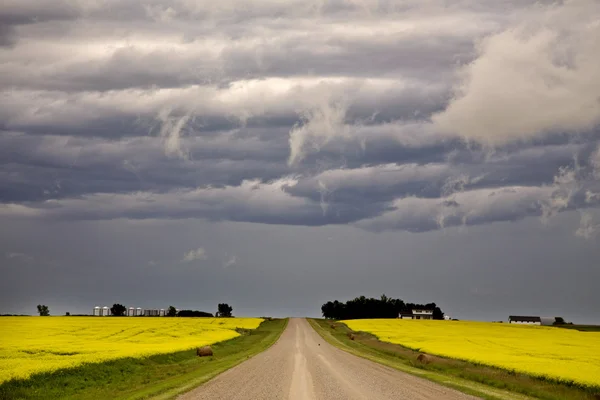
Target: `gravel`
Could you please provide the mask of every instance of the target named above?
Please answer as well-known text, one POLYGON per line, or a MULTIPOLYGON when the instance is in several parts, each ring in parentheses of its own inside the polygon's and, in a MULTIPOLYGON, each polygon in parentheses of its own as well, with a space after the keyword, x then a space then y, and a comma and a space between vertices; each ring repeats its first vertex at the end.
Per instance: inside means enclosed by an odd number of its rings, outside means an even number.
POLYGON ((229 370, 203 385, 179 397, 183 400, 213 400, 217 399, 238 400, 284 399, 295 400, 314 400, 318 399, 339 400, 359 400, 401 399, 434 400, 442 399, 457 400, 476 398, 454 390, 347 353, 325 342, 304 319, 293 318, 277 343, 264 352, 229 370))

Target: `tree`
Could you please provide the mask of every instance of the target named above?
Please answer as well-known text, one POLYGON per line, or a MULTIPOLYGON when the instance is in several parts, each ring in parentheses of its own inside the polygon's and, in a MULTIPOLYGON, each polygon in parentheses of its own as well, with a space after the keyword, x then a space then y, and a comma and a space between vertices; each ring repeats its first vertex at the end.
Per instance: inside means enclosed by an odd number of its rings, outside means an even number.
POLYGON ((225 303, 221 303, 219 304, 218 305, 218 309, 217 316, 222 317, 231 317, 233 308, 227 304, 225 303))
POLYGON ((342 303, 336 300, 332 302, 330 301, 322 305, 321 310, 324 318, 341 320, 348 319, 381 318, 397 318, 399 313, 404 312, 410 312, 414 309, 432 310, 433 319, 444 319, 444 314, 440 308, 434 303, 423 304, 405 303, 403 300, 391 298, 383 294, 379 299, 375 298, 367 298, 364 296, 360 296, 346 302, 342 303))
POLYGON ((70 316, 70 312, 66 312, 65 315, 66 316, 70 316))
POLYGON ((212 317, 214 316, 210 313, 196 310, 180 310, 177 314, 178 317, 212 317))
POLYGON ((49 316, 50 314, 50 312, 48 306, 44 305, 37 305, 37 309, 40 316, 49 316))
POLYGON ((554 321, 553 325, 563 325, 567 323, 565 321, 564 318, 560 317, 555 317, 555 321, 554 321))
POLYGON ((178 316, 177 315, 177 311, 175 307, 173 306, 169 306, 167 313, 167 316, 172 317, 178 316))
POLYGON ((126 307, 120 304, 116 303, 110 308, 111 314, 111 315, 116 316, 125 316, 126 311, 126 307))

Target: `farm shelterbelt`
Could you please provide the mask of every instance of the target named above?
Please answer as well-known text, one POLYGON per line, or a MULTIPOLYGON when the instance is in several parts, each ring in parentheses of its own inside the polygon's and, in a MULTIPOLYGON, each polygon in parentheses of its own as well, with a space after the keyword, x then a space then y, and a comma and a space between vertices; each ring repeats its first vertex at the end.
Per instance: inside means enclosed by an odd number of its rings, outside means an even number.
POLYGON ((263 320, 259 318, 198 318, 90 317, 1 317, 0 322, 0 383, 15 378, 26 378, 35 373, 52 371, 63 368, 75 367, 85 363, 94 363, 128 357, 141 357, 157 354, 166 354, 223 341, 240 336, 236 329, 256 329, 263 320))
POLYGON ((342 320, 351 330, 371 333, 383 341, 398 344, 408 348, 430 354, 468 361, 564 382, 571 382, 582 386, 600 387, 600 332, 584 332, 553 327, 462 321, 435 321, 388 319, 342 320))

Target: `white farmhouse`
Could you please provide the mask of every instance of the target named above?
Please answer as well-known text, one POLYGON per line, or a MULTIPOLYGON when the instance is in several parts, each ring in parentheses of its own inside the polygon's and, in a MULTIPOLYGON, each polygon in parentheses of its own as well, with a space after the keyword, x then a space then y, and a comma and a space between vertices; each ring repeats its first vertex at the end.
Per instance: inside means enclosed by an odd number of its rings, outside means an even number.
POLYGON ((429 320, 433 319, 433 310, 415 309, 412 310, 412 311, 414 319, 422 319, 429 320))
POLYGON ((418 309, 414 309, 408 312, 400 312, 398 316, 398 318, 403 319, 413 319, 432 320, 433 318, 433 310, 418 309))

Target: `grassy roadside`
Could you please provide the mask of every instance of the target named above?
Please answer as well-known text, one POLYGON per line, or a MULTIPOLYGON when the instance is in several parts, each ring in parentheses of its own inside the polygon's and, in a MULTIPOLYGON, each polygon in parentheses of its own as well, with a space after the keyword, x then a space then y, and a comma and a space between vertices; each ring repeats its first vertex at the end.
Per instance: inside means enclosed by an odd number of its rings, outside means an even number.
POLYGON ((276 342, 287 325, 288 319, 265 320, 256 330, 241 331, 242 335, 233 339, 212 345, 214 356, 200 358, 196 356, 195 350, 190 350, 138 359, 134 358, 125 358, 97 364, 87 364, 80 367, 35 375, 28 379, 8 381, 0 385, 0 400, 38 400, 69 399, 86 400, 109 399, 113 400, 124 399, 130 400, 151 398, 170 399, 203 383, 230 368, 263 351, 276 342))
POLYGON ((417 357, 420 353, 395 344, 381 342, 373 335, 362 332, 354 332, 355 340, 350 340, 348 335, 352 331, 343 323, 334 323, 335 329, 331 327, 331 321, 319 319, 308 319, 312 327, 329 343, 350 353, 441 384, 486 399, 526 399, 535 398, 551 400, 595 400, 600 399, 600 392, 543 380, 521 374, 512 373, 501 369, 479 365, 467 362, 439 357, 433 357, 434 361, 428 364, 424 364, 417 361, 417 357))

